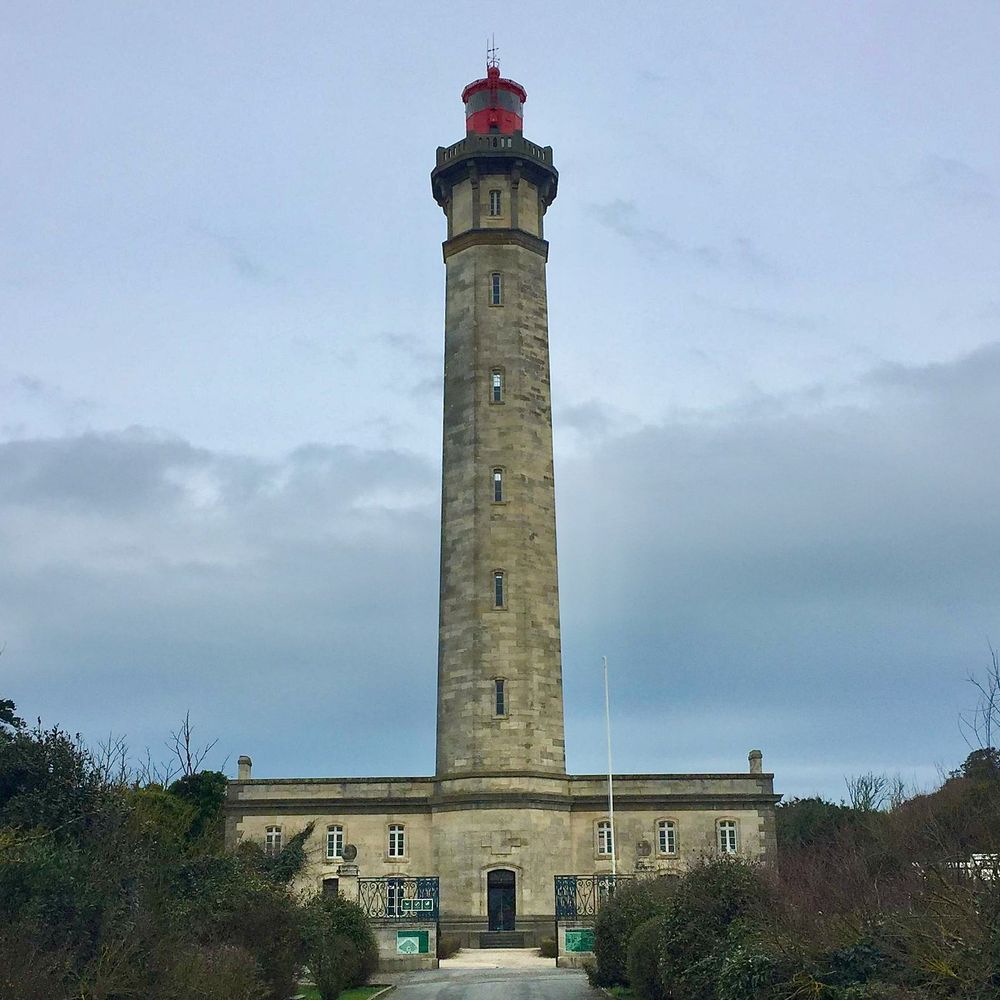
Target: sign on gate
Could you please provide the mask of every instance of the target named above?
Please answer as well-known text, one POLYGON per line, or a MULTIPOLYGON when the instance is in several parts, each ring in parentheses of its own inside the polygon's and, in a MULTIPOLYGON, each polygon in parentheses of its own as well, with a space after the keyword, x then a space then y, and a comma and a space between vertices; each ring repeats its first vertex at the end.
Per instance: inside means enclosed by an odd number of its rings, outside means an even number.
POLYGON ((409 899, 405 898, 399 901, 399 909, 401 913, 433 912, 435 908, 433 899, 413 898, 409 899))

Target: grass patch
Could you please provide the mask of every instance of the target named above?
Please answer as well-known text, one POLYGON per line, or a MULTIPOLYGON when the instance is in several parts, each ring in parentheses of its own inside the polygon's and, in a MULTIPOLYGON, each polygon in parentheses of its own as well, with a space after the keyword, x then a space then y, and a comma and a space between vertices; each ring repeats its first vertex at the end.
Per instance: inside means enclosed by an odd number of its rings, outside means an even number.
POLYGON ((615 986, 608 988, 607 992, 613 997, 618 998, 621 1000, 633 1000, 634 996, 635 996, 631 989, 621 986, 615 986))
MULTIPOLYGON (((371 997, 385 988, 385 986, 364 986, 350 989, 340 994, 339 1000, 364 1000, 371 997)), ((300 987, 299 992, 308 1000, 321 1000, 319 991, 313 987, 300 987)))

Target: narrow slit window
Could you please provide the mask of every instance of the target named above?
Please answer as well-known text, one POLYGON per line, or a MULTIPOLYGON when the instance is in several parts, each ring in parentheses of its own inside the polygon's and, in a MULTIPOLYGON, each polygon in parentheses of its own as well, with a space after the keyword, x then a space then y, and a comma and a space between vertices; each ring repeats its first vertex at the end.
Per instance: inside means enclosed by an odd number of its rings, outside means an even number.
POLYGON ((504 572, 499 570, 494 572, 494 600, 496 608, 501 608, 505 606, 505 576, 504 572))
POLYGON ((502 213, 502 192, 498 189, 494 189, 489 191, 489 213, 491 217, 499 217, 502 213))
POLYGON ((505 680, 500 678, 494 680, 495 692, 495 716, 505 716, 507 712, 505 686, 505 680))
POLYGON ((502 468, 495 468, 492 475, 493 483, 493 499, 495 503, 500 503, 505 499, 504 495, 503 478, 503 472, 502 468))
POLYGON ((502 305, 502 274, 498 272, 491 273, 490 301, 492 306, 498 306, 502 305))
POLYGON ((495 403, 499 403, 503 401, 504 393, 504 376, 501 370, 493 370, 491 376, 491 400, 495 403))

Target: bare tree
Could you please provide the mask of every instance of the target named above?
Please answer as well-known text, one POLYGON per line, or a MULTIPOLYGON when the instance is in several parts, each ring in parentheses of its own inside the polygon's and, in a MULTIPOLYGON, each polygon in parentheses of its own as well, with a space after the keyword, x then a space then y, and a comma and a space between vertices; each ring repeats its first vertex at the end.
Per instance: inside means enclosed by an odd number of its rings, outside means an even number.
POLYGON ((167 742, 167 746, 178 760, 182 776, 189 776, 198 772, 202 764, 217 743, 218 739, 213 740, 209 743, 199 748, 193 744, 193 727, 190 721, 190 714, 188 710, 178 730, 171 733, 171 740, 167 742))
POLYGON ((845 780, 847 787, 850 804, 853 809, 864 812, 872 812, 881 809, 886 803, 890 788, 890 783, 886 775, 873 772, 867 772, 845 780))
POLYGON ((99 743, 97 751, 92 754, 95 766, 104 783, 121 787, 127 786, 133 782, 128 761, 128 747, 124 737, 116 737, 109 733, 107 740, 99 743))
POLYGON ((145 759, 139 761, 136 766, 135 777, 137 784, 142 786, 157 785, 166 788, 179 773, 177 765, 171 761, 157 762, 153 760, 151 750, 147 747, 145 753, 145 759))
POLYGON ((959 715, 959 728, 968 746, 972 749, 983 749, 993 747, 995 733, 1000 732, 1000 657, 992 644, 988 644, 991 656, 991 663, 981 678, 969 673, 968 680, 978 693, 978 701, 975 708, 959 715))

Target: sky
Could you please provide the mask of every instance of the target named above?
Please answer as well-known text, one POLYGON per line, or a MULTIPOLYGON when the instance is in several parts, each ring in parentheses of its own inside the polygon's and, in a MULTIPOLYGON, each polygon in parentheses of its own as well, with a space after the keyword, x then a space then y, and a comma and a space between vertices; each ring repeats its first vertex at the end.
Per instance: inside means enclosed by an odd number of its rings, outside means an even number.
POLYGON ((486 35, 495 33, 503 73, 526 86, 525 136, 553 148, 561 186, 546 219, 554 430, 568 769, 581 774, 605 769, 601 656, 609 657, 615 769, 622 772, 742 771, 754 746, 784 795, 844 797, 846 777, 875 770, 927 790, 969 753, 958 724, 1000 638, 1000 128, 1000 7, 991 2, 504 3, 191 3, 34 3, 7 6, 0 35, 6 89, 0 127, 0 690, 25 716, 166 758, 164 741, 189 709, 197 740, 219 740, 207 763, 234 773, 238 754, 253 756, 255 776, 431 774, 434 762, 445 220, 429 189, 436 148, 464 135, 461 88, 484 73, 486 35))

